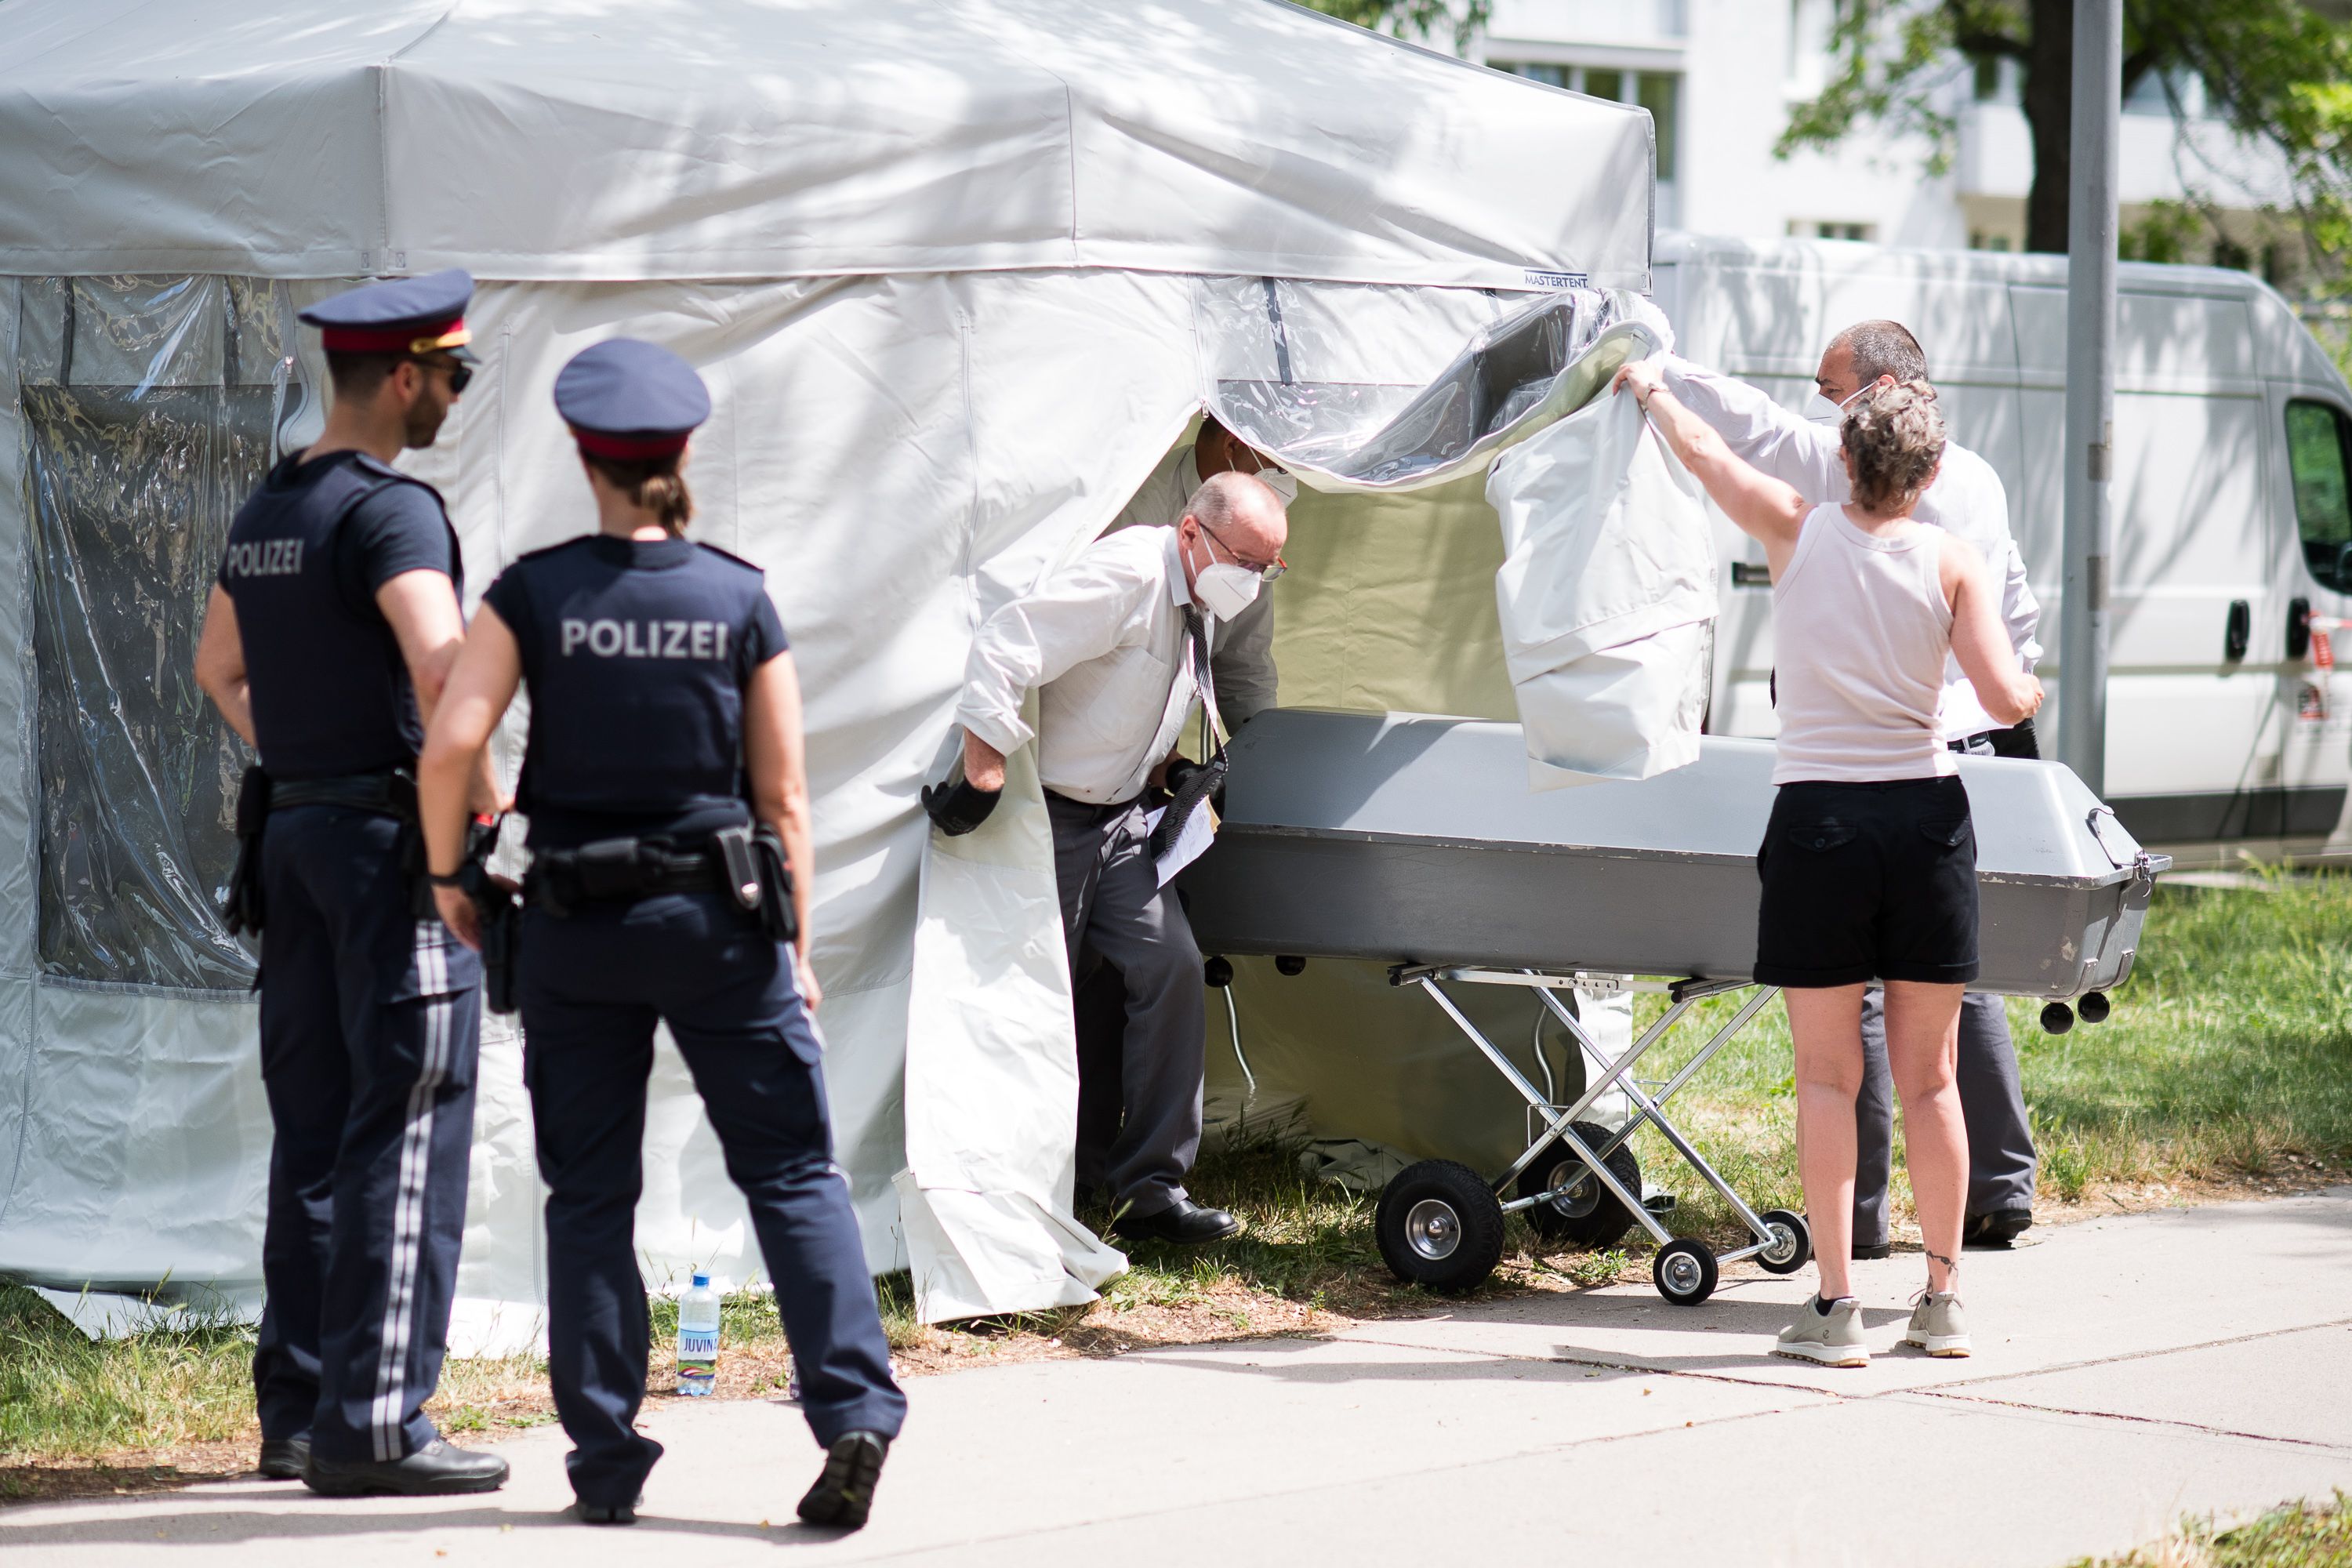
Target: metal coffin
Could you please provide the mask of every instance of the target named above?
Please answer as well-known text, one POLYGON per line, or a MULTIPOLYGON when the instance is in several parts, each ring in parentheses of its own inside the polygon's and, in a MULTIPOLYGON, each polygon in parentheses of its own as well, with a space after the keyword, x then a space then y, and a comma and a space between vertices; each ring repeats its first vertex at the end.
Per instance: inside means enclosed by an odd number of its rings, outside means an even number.
MULTIPOLYGON (((1215 846, 1179 879, 1203 952, 1318 955, 1416 963, 1744 979, 1753 965, 1759 905, 1754 858, 1772 801, 1770 742, 1708 737, 1697 763, 1648 780, 1535 793, 1517 725, 1457 719, 1279 710, 1258 715, 1233 742, 1223 821, 1215 846)), ((2054 763, 1962 758, 1976 826, 1981 895, 1980 989, 2053 999, 2117 985, 2128 972, 2155 877, 2169 860, 2147 855, 2069 770, 2054 763)))

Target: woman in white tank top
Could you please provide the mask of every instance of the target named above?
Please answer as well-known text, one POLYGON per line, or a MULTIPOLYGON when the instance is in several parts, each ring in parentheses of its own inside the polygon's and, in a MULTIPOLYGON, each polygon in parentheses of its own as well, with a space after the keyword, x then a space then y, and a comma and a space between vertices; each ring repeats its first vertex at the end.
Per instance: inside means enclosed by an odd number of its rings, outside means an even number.
POLYGON ((1775 806, 1758 858, 1761 885, 1756 980, 1781 987, 1795 1044, 1800 1166, 1820 1284, 1817 1296, 1779 1338, 1775 1352, 1829 1364, 1863 1366, 1869 1357, 1849 1277, 1856 1143, 1853 1107, 1864 1070, 1860 1010, 1866 984, 1884 982, 1888 1057, 1905 1113, 1906 1160, 1927 1258, 1927 1279, 1905 1339, 1933 1355, 1967 1355, 1970 1345, 1953 1283, 1969 1177, 1966 1136, 1954 1079, 1958 1020, 1965 983, 1976 976, 1978 914, 1973 830, 1954 754, 1937 739, 1937 714, 1948 652, 1956 657, 1994 721, 2013 725, 2039 709, 2041 686, 2014 658, 1981 559, 1967 542, 1909 517, 1939 465, 1945 435, 1933 388, 1916 381, 1866 392, 1847 412, 1840 433, 1854 500, 1819 507, 1733 456, 1717 434, 1667 394, 1653 363, 1623 368, 1614 386, 1633 395, 1677 456, 1735 524, 1763 543, 1773 584, 1778 718, 1775 806))

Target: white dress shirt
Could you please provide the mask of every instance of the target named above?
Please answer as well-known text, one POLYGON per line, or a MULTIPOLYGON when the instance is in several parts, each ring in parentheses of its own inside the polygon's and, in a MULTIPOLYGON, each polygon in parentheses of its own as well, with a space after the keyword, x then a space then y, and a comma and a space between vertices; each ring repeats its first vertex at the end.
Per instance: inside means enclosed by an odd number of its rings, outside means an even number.
MULTIPOLYGON (((1275 626, 1271 599, 1274 584, 1262 584, 1257 597, 1237 617, 1215 626, 1212 638, 1212 674, 1221 718, 1225 724, 1235 729, 1258 712, 1276 705, 1277 674, 1272 652, 1275 626)), ((1183 515, 1185 505, 1202 482, 1193 447, 1185 447, 1160 463, 1115 520, 1110 529, 1177 525, 1183 515)), ((1297 481, 1290 474, 1270 468, 1258 474, 1287 506, 1297 498, 1297 481)))
MULTIPOLYGON (((1791 486, 1809 502, 1843 504, 1852 499, 1836 426, 1812 422, 1781 406, 1759 389, 1668 354, 1662 363, 1667 391, 1720 434, 1734 453, 1761 471, 1791 486)), ((1948 439, 1939 473, 1913 510, 1914 520, 1940 527, 1971 543, 1983 557, 2000 594, 2000 615, 2023 668, 2031 673, 2043 652, 2037 639, 2040 609, 2009 524, 2005 489, 1997 473, 1981 457, 1948 439)), ((2001 727, 1985 710, 1955 658, 1948 658, 1937 727, 1945 741, 1959 740, 2001 727)))
POLYGON ((1006 754, 1034 738, 1020 711, 1028 690, 1039 690, 1039 773, 1045 787, 1075 800, 1103 805, 1139 796, 1152 769, 1171 752, 1198 693, 1185 649, 1184 611, 1192 605, 1173 528, 1134 528, 1101 536, 1036 590, 998 610, 981 626, 968 659, 965 689, 956 714, 963 728, 1006 754))

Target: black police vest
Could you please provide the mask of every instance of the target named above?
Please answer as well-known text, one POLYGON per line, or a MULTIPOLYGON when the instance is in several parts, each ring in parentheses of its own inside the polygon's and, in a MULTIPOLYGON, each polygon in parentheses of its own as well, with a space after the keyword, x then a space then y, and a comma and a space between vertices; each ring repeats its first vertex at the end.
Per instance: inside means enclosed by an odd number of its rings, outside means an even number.
MULTIPOLYGON (((221 581, 235 605, 262 763, 275 779, 309 779, 413 767, 422 744, 423 730, 408 671, 393 630, 371 595, 353 597, 337 558, 337 533, 362 500, 393 485, 416 485, 440 503, 438 491, 366 454, 354 452, 318 459, 319 472, 291 483, 299 460, 286 458, 243 506, 232 522, 221 581)), ((460 550, 451 530, 447 561, 454 584, 462 584, 460 550)))
POLYGON ((759 569, 718 551, 682 540, 631 541, 593 534, 519 558, 485 597, 515 635, 530 700, 529 732, 517 803, 530 817, 533 846, 563 847, 622 834, 680 839, 751 819, 743 760, 743 691, 756 665, 783 649, 759 569))

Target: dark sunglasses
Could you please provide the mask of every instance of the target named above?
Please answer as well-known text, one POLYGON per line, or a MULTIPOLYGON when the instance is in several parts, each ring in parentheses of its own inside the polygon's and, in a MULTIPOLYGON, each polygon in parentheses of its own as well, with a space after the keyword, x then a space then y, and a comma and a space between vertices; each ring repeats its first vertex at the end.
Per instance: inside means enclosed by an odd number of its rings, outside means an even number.
POLYGON ((475 367, 463 362, 452 359, 419 355, 412 356, 418 364, 426 368, 445 371, 448 376, 452 396, 462 395, 475 374, 475 367))

